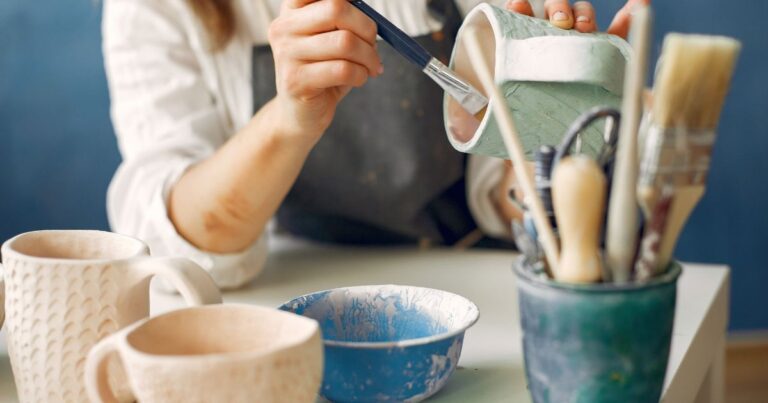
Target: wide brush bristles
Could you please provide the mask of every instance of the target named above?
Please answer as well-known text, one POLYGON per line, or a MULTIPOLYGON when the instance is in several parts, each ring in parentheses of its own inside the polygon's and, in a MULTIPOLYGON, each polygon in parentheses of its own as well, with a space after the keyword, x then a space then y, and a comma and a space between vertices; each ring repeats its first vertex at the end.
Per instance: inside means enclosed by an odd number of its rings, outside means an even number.
POLYGON ((718 36, 690 35, 673 33, 667 35, 664 41, 659 70, 654 87, 652 115, 653 123, 663 128, 684 128, 688 130, 714 129, 718 124, 724 101, 729 88, 737 57, 741 47, 739 41, 731 38, 718 36))

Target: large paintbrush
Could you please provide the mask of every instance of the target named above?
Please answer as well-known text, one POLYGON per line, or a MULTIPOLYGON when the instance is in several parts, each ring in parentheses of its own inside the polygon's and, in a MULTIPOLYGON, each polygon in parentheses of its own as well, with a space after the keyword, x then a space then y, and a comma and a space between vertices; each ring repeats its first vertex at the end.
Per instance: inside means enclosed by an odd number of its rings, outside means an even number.
POLYGON ((737 40, 725 37, 697 35, 669 34, 665 39, 654 89, 651 125, 645 139, 638 183, 638 200, 646 214, 651 215, 661 195, 661 189, 671 185, 674 189, 674 195, 666 217, 666 225, 661 237, 656 267, 657 271, 663 270, 669 263, 680 233, 691 212, 703 196, 719 119, 741 46, 737 40))

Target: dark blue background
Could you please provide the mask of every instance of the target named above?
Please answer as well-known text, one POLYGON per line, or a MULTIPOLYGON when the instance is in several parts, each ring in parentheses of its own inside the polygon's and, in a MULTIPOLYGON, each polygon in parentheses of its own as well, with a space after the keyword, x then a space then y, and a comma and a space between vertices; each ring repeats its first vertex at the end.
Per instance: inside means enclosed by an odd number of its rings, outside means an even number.
MULTIPOLYGON (((108 114, 108 96, 100 48, 100 3, 92 0, 2 0, 0 4, 0 184, 0 240, 27 230, 46 228, 106 228, 105 193, 119 158, 108 114)), ((717 33, 736 37, 744 41, 744 48, 730 96, 723 115, 706 197, 696 210, 679 244, 678 256, 684 260, 730 264, 733 268, 731 329, 768 329, 768 269, 768 237, 764 236, 768 223, 768 192, 763 177, 768 171, 768 86, 764 83, 768 68, 768 32, 765 27, 768 3, 761 0, 657 0, 656 5, 656 52, 664 33, 671 31, 717 33)), ((616 0, 594 0, 602 27, 606 27, 610 16, 622 5, 616 0)))

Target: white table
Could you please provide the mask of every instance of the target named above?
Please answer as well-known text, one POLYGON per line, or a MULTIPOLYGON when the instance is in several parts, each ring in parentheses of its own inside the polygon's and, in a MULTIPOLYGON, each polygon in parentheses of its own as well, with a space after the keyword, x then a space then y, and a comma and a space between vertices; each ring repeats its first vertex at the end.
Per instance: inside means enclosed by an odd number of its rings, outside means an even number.
MULTIPOLYGON (((438 402, 529 402, 522 359, 515 278, 511 266, 515 253, 477 250, 463 251, 434 249, 425 251, 405 249, 350 249, 319 247, 292 241, 273 242, 271 255, 266 270, 250 288, 224 294, 225 302, 240 302, 277 306, 295 296, 323 289, 364 284, 404 284, 442 289, 463 295, 475 302, 481 311, 480 321, 467 332, 459 367, 445 388, 429 401, 438 402)), ((711 403, 724 401, 723 368, 728 305, 729 272, 727 267, 685 264, 683 274, 679 281, 677 307, 670 360, 663 401, 673 403, 711 403)), ((0 402, 15 402, 16 398, 10 365, 2 336, 0 344, 0 402)), ((153 293, 152 313, 167 311, 183 305, 179 296, 153 293)))

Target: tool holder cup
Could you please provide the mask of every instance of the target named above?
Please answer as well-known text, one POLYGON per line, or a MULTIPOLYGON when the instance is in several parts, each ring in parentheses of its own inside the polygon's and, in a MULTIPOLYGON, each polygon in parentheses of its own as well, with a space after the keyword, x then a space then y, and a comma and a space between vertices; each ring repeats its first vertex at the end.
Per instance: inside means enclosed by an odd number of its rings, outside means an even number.
POLYGON ((673 262, 664 273, 645 283, 605 283, 585 285, 556 282, 539 274, 521 259, 515 261, 514 270, 518 280, 519 306, 523 339, 523 346, 528 387, 534 402, 538 403, 553 402, 658 402, 661 396, 669 355, 676 300, 676 284, 681 272, 680 264, 673 262))

